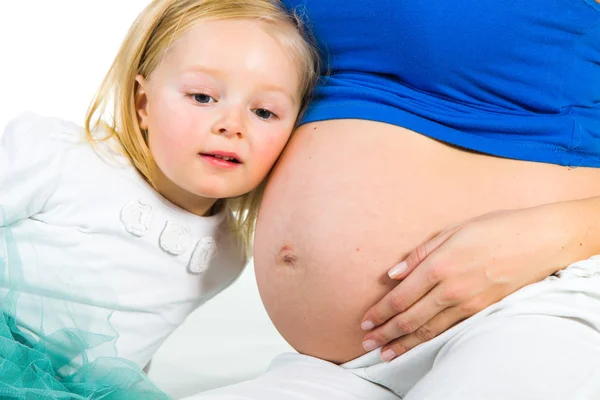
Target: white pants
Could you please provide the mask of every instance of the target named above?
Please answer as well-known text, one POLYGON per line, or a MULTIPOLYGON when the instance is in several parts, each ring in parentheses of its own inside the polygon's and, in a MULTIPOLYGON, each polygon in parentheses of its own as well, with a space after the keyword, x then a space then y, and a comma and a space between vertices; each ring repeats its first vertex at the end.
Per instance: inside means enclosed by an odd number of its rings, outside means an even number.
POLYGON ((210 400, 316 400, 448 400, 452 399, 469 400, 600 400, 600 256, 573 264, 556 275, 522 289, 449 330, 432 340, 420 345, 389 363, 380 362, 378 349, 340 366, 315 358, 293 353, 281 355, 275 359, 265 374, 253 380, 199 394, 187 399, 210 400))

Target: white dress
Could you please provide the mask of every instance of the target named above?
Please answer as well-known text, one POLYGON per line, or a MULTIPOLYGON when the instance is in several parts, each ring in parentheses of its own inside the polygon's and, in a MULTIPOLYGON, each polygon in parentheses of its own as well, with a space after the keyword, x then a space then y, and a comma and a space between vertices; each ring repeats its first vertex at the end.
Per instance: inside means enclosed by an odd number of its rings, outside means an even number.
POLYGON ((114 150, 116 143, 109 141, 95 147, 86 140, 84 130, 76 124, 25 113, 10 123, 0 139, 0 295, 4 315, 14 319, 18 329, 26 335, 31 343, 44 346, 63 356, 62 360, 53 360, 58 373, 65 377, 100 358, 117 357, 144 367, 164 341, 194 309, 230 285, 240 274, 246 262, 240 247, 231 236, 223 213, 208 217, 194 215, 170 203, 150 187, 127 159, 114 150))

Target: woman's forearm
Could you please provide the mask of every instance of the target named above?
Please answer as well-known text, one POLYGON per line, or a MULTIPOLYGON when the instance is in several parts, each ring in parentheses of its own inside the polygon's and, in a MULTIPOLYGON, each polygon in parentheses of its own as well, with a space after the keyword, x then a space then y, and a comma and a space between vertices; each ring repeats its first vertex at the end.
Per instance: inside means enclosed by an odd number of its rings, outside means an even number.
POLYGON ((573 262, 588 258, 594 255, 600 254, 600 196, 583 199, 551 204, 541 207, 547 207, 547 213, 554 213, 561 218, 562 224, 562 228, 559 224, 559 229, 564 229, 565 237, 565 242, 560 251, 561 257, 560 263, 562 268, 573 262))

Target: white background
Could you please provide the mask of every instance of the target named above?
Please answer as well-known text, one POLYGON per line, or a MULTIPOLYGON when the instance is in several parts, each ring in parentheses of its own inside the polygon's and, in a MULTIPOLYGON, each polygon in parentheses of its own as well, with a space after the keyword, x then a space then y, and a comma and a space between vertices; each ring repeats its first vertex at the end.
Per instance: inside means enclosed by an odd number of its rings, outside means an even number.
MULTIPOLYGON (((0 133, 9 120, 26 109, 50 116, 58 116, 81 124, 90 101, 113 59, 130 24, 146 4, 148 0, 0 0, 0 133)), ((202 307, 168 340, 155 357, 150 374, 158 385, 176 397, 254 377, 264 370, 275 355, 291 349, 278 334, 270 322, 259 299, 251 265, 237 283, 202 307)))

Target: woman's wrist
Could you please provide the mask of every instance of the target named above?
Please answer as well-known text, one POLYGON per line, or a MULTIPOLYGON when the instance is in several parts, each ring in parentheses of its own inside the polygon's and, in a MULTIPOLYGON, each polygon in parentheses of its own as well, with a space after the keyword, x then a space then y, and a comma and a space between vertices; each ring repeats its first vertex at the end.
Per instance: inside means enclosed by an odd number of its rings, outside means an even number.
POLYGON ((549 207, 545 212, 554 213, 559 217, 559 222, 556 228, 562 231, 565 236, 564 244, 561 249, 561 255, 560 260, 564 267, 579 260, 585 259, 600 253, 600 196, 589 198, 552 204, 542 207, 549 207))

